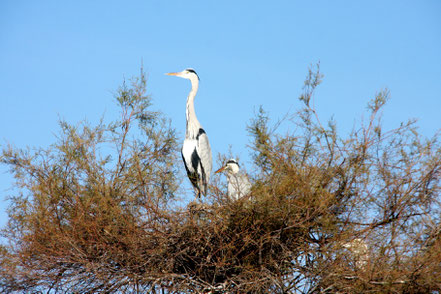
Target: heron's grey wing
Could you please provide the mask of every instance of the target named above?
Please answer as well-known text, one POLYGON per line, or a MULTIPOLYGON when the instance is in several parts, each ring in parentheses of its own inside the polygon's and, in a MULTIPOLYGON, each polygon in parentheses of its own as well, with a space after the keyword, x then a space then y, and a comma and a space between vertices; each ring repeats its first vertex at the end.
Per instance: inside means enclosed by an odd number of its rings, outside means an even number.
POLYGON ((241 173, 237 174, 228 176, 228 196, 231 198, 236 200, 240 198, 249 194, 251 187, 251 185, 249 181, 247 176, 244 174, 241 173))
POLYGON ((249 180, 247 175, 242 173, 238 176, 240 177, 240 188, 242 196, 249 194, 249 193, 251 189, 251 184, 249 180))
POLYGON ((212 154, 211 149, 208 138, 204 130, 200 129, 197 137, 198 143, 196 147, 201 161, 201 163, 205 173, 206 181, 208 184, 211 173, 212 167, 212 154))

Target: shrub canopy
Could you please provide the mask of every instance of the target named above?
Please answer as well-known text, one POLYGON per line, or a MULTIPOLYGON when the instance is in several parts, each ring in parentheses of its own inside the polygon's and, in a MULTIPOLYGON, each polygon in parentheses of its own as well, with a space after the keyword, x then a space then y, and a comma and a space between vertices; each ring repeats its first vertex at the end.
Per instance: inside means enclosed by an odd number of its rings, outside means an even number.
POLYGON ((438 134, 429 139, 421 138, 412 120, 390 131, 383 131, 380 113, 390 94, 385 90, 378 93, 368 105, 368 121, 361 124, 346 136, 339 135, 334 120, 323 125, 313 105, 314 91, 322 79, 318 66, 309 71, 300 100, 304 106, 296 114, 287 114, 282 122, 272 123, 262 107, 249 124, 248 129, 251 138, 250 155, 254 158, 251 195, 231 202, 219 178, 213 178, 209 195, 201 202, 192 202, 182 207, 179 188, 183 175, 176 134, 162 114, 152 111, 150 98, 146 93, 146 81, 143 74, 118 90, 116 99, 121 110, 121 117, 114 122, 95 126, 85 123, 75 126, 60 121, 61 132, 55 144, 46 149, 22 150, 9 146, 4 148, 1 160, 14 174, 19 193, 10 197, 9 222, 1 233, 7 242, 0 249, 0 287, 3 291, 63 293, 81 292, 222 293, 358 293, 362 292, 407 293, 441 291, 440 185, 441 153, 438 134), (294 130, 281 133, 282 125, 294 130))

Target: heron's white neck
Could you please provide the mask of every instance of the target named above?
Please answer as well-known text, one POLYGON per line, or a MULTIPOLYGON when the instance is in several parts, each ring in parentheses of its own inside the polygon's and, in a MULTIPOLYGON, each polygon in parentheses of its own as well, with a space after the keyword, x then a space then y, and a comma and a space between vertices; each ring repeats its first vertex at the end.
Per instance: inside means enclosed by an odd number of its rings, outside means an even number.
POLYGON ((190 79, 192 87, 187 99, 186 110, 186 119, 187 123, 186 134, 186 138, 196 138, 196 137, 201 126, 196 116, 194 105, 194 100, 198 90, 199 81, 197 77, 192 77, 190 79))

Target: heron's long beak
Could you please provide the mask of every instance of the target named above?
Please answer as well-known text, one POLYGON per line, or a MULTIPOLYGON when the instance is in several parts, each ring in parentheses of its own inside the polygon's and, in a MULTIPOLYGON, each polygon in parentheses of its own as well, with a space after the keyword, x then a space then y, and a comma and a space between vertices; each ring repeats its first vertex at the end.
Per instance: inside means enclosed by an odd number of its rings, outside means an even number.
POLYGON ((222 172, 226 167, 227 166, 223 166, 223 167, 219 169, 216 171, 214 172, 217 173, 222 172))
POLYGON ((172 76, 176 76, 180 73, 176 72, 171 72, 173 73, 166 73, 166 75, 172 76))

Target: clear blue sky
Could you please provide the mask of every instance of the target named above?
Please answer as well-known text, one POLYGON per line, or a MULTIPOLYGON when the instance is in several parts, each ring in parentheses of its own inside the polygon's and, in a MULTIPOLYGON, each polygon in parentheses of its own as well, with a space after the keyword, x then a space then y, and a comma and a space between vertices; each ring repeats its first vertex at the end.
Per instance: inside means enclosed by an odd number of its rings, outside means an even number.
MULTIPOLYGON (((384 111, 386 126, 391 128, 410 118, 417 118, 423 135, 432 136, 441 126, 441 1, 164 1, 33 1, 5 0, 0 3, 0 145, 11 143, 18 147, 45 147, 54 142, 59 129, 57 123, 60 116, 73 124, 85 119, 95 123, 104 114, 108 120, 117 115, 113 94, 124 78, 137 75, 142 59, 148 76, 148 89, 153 97, 154 106, 172 119, 173 125, 183 138, 185 125, 185 101, 190 86, 188 81, 163 75, 167 72, 178 71, 188 67, 194 67, 202 80, 196 102, 196 112, 210 139, 214 155, 227 152, 230 143, 234 153, 245 159, 244 166, 250 165, 246 126, 258 106, 262 104, 274 119, 280 117, 289 109, 296 110, 301 105, 297 100, 309 65, 320 61, 325 78, 317 93, 317 108, 324 121, 333 114, 341 130, 349 131, 365 109, 368 100, 386 86, 390 89, 392 99, 384 111)), ((13 179, 2 165, 0 171, 0 212, 6 208, 5 198, 13 179)), ((7 218, 1 213, 0 226, 7 218)))

